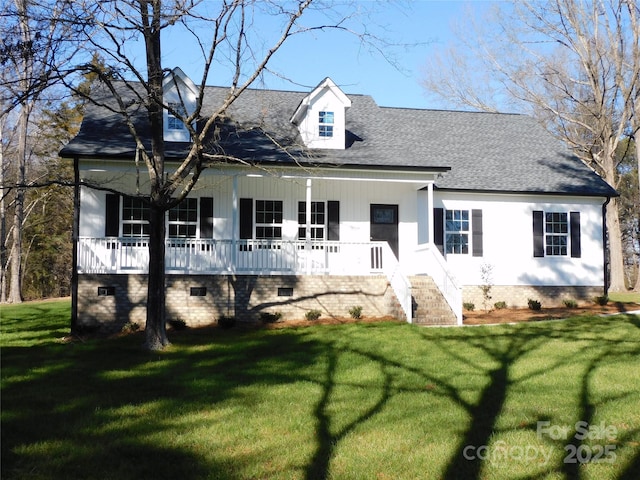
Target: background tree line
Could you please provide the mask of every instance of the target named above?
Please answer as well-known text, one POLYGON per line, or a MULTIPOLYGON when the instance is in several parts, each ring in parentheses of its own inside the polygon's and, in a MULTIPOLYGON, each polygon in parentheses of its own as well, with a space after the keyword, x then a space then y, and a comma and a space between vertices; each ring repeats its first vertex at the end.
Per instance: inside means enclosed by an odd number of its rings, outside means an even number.
MULTIPOLYGON (((89 86, 93 78, 130 69, 151 89, 158 86, 157 75, 163 73, 159 31, 198 22, 231 29, 234 24, 243 26, 233 39, 238 55, 225 54, 228 62, 237 59, 233 102, 265 68, 271 54, 252 63, 253 71, 241 74, 246 52, 256 53, 249 41, 248 5, 269 8, 285 18, 284 40, 303 31, 298 22, 316 4, 329 11, 329 2, 292 2, 290 11, 273 2, 221 2, 220 10, 206 17, 197 12, 203 3, 195 0, 181 0, 165 6, 160 0, 96 3, 68 0, 3 0, 0 9, 0 114, 0 302, 69 295, 72 257, 73 182, 71 166, 58 159, 57 151, 75 134, 81 121, 84 102, 91 101, 89 86), (110 38, 123 47, 133 40, 142 39, 147 47, 146 63, 138 66, 128 52, 96 43, 95 38, 110 38), (109 14, 116 6, 132 15, 114 20, 109 14)), ((444 105, 493 111, 504 105, 534 115, 620 192, 621 197, 612 202, 613 217, 609 219, 613 289, 640 288, 640 192, 638 177, 638 144, 640 83, 639 10, 636 1, 559 0, 548 2, 500 3, 494 17, 471 28, 465 24, 462 47, 433 58, 424 82, 427 92, 437 96, 444 105), (501 26, 486 33, 481 25, 501 26)), ((210 65, 227 37, 208 38, 195 37, 204 54, 203 62, 210 65)), ((329 23, 306 28, 317 31, 340 27, 352 12, 345 10, 329 23)), ((152 92, 148 99, 151 110, 157 107, 152 92)))

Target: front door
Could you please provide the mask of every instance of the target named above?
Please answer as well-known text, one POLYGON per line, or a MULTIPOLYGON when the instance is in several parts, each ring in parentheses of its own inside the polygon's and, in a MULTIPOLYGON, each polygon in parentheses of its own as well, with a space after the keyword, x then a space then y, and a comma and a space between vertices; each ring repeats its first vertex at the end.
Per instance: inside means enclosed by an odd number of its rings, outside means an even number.
POLYGON ((398 205, 370 204, 370 237, 371 241, 387 241, 397 259, 398 257, 398 205))

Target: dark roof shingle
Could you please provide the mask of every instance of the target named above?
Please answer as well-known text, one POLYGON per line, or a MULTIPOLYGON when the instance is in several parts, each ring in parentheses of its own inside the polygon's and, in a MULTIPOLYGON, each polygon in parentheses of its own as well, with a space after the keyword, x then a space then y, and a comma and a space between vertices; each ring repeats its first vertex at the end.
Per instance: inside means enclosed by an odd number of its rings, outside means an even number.
MULTIPOLYGON (((287 91, 248 89, 227 110, 228 124, 217 148, 252 163, 293 163, 291 156, 277 148, 264 132, 276 139, 304 163, 370 168, 413 169, 445 171, 436 183, 436 188, 449 190, 583 195, 608 197, 616 195, 616 191, 529 116, 521 115, 379 107, 371 97, 366 95, 348 95, 353 104, 347 112, 347 148, 343 150, 317 150, 310 152, 301 148, 296 128, 289 120, 306 93, 287 91)), ((60 153, 64 157, 117 158, 133 158, 135 144, 120 114, 100 106, 89 104, 79 133, 60 153)), ((228 88, 207 87, 202 115, 211 115, 227 94, 228 88)), ((143 137, 148 138, 149 129, 145 110, 134 103, 129 109, 143 137)), ((179 158, 187 152, 188 143, 165 142, 167 158, 179 158)), ((109 104, 114 103, 107 91, 97 89, 95 95, 109 104)), ((134 97, 123 84, 119 86, 124 96, 134 97)))

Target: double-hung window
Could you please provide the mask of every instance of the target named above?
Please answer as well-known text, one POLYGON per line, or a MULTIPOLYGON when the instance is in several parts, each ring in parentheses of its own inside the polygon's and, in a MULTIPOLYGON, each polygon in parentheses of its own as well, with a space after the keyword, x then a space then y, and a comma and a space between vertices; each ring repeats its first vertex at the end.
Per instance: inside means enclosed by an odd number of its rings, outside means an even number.
POLYGON ((123 237, 145 237, 149 235, 149 207, 143 199, 131 197, 123 197, 122 208, 122 233, 123 237))
POLYGON ((283 210, 283 202, 278 200, 256 200, 255 207, 255 239, 282 239, 283 210))
POLYGON ((533 211, 533 251, 534 257, 547 257, 570 256, 574 258, 581 258, 581 243, 580 212, 552 211, 533 211))
MULTIPOLYGON (((167 126, 169 130, 184 130, 185 126, 183 122, 170 111, 168 111, 168 122, 167 126)), ((186 110, 184 106, 180 103, 169 103, 169 107, 183 117, 186 117, 186 110)))
POLYGON ((448 254, 469 254, 469 210, 445 210, 445 252, 448 254))
POLYGON ((319 130, 318 132, 320 137, 333 137, 334 119, 334 112, 326 111, 319 111, 319 130))
MULTIPOLYGON (((325 202, 311 202, 311 215, 310 219, 311 231, 311 240, 324 240, 326 237, 325 233, 326 227, 326 217, 325 202)), ((306 239, 306 225, 307 221, 306 216, 306 202, 302 201, 298 203, 298 239, 306 239)))
POLYGON ((545 212, 545 254, 548 256, 567 256, 568 236, 569 228, 567 212, 545 212))
POLYGON ((168 212, 168 236, 171 238, 195 238, 196 236, 198 221, 197 198, 186 198, 168 212))

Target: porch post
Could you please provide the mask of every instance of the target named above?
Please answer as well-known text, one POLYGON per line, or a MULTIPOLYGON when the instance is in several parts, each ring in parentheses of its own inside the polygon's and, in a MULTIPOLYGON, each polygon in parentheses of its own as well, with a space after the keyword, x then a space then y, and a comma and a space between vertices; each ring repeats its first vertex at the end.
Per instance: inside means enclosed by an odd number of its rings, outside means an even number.
POLYGON ((433 187, 433 182, 429 182, 427 186, 428 200, 427 210, 428 228, 428 243, 430 246, 434 244, 434 217, 433 210, 434 206, 433 187))
POLYGON ((306 216, 305 231, 305 235, 306 243, 305 241, 306 261, 306 271, 307 275, 311 275, 311 214, 312 210, 311 206, 312 190, 312 180, 309 178, 307 178, 306 183, 306 199, 305 212, 306 216))
POLYGON ((239 223, 238 216, 239 218, 238 195, 238 176, 234 174, 232 184, 232 233, 231 252, 232 270, 236 272, 238 250, 237 247, 237 243, 239 232, 239 223))

